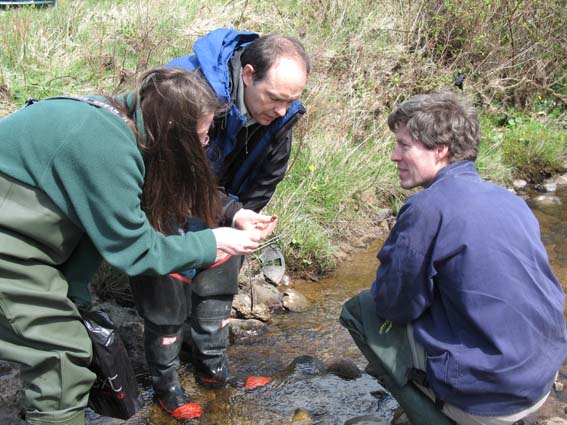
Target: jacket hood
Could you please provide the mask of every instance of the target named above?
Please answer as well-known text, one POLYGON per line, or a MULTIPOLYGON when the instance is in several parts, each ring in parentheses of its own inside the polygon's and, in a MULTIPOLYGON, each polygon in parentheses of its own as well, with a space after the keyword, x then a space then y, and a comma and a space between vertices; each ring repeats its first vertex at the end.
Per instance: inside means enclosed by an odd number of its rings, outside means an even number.
POLYGON ((193 50, 201 70, 210 84, 218 95, 229 103, 231 99, 230 88, 231 81, 229 72, 227 72, 228 67, 228 63, 236 50, 249 44, 260 35, 247 31, 238 31, 231 29, 217 29, 200 38, 195 42, 193 50))

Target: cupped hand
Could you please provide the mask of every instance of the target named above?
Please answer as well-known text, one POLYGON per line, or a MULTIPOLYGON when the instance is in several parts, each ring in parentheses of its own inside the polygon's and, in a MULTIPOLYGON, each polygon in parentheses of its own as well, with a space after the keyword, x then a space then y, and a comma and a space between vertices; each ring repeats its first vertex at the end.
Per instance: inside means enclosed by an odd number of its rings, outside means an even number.
POLYGON ((267 238, 274 230, 277 225, 278 217, 259 214, 249 209, 241 209, 235 214, 233 222, 237 228, 247 230, 259 230, 261 239, 267 238))

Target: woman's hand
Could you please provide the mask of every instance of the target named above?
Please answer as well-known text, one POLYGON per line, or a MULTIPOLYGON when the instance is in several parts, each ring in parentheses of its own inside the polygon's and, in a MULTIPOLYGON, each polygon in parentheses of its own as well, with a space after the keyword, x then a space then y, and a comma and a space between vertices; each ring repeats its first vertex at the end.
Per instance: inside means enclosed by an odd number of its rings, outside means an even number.
POLYGON ((226 227, 211 229, 216 239, 217 248, 228 254, 235 255, 242 255, 250 253, 256 249, 262 239, 262 233, 260 229, 242 230, 226 227))
POLYGON ((235 215, 233 221, 234 226, 240 229, 247 230, 259 230, 261 239, 266 239, 274 230, 277 224, 278 218, 275 216, 269 216, 260 214, 248 209, 240 209, 235 215))

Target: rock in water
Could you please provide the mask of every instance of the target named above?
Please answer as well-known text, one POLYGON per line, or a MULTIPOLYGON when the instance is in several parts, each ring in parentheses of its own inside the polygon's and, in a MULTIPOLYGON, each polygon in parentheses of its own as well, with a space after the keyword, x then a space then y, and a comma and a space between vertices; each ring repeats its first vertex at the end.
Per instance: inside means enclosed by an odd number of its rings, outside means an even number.
POLYGON ((294 412, 294 414, 290 422, 290 425, 312 425, 313 423, 311 416, 306 410, 299 408, 294 412))

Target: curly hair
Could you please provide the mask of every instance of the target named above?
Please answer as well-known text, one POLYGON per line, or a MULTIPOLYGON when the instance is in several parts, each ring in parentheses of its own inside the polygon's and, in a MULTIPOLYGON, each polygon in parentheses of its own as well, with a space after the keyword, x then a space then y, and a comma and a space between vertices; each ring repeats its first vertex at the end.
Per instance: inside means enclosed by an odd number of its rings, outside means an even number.
POLYGON ((476 111, 467 101, 450 92, 437 93, 417 95, 399 105, 388 117, 388 125, 391 131, 395 132, 404 124, 412 137, 422 143, 426 148, 431 149, 438 145, 447 145, 449 149, 449 163, 461 160, 476 160, 481 136, 481 129, 476 111))

